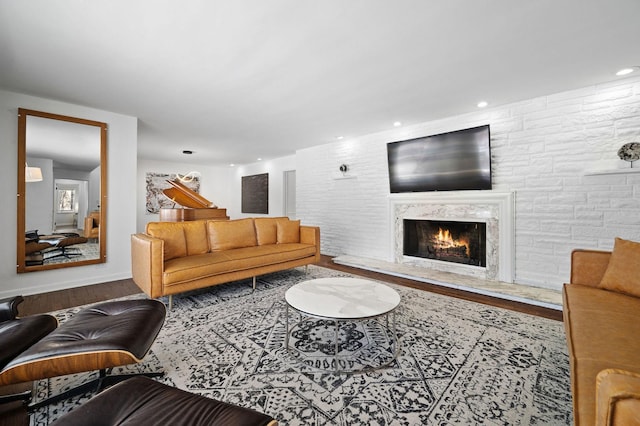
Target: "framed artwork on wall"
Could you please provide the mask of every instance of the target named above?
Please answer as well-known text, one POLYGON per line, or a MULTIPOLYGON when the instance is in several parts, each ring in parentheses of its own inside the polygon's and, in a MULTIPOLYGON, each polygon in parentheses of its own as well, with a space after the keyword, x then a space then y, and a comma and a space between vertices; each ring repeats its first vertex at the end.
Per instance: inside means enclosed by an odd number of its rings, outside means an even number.
MULTIPOLYGON (((176 179, 177 174, 171 174, 147 172, 146 175, 146 214, 158 214, 161 208, 173 208, 175 204, 173 201, 163 194, 163 190, 171 187, 171 185, 166 181, 176 179)), ((200 181, 199 177, 193 177, 188 181, 181 182, 197 193, 199 193, 200 185, 200 181)))
POLYGON ((241 213, 248 213, 269 214, 269 209, 268 197, 269 193, 269 177, 268 173, 242 177, 242 192, 241 213))

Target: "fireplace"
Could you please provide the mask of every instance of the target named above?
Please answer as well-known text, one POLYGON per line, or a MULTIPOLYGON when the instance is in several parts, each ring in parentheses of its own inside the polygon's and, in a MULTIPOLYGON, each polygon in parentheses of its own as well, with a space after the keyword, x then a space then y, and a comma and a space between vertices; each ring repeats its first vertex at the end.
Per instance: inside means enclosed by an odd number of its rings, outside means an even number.
MULTIPOLYGON (((444 192, 395 194, 390 199, 392 260, 409 268, 431 269, 489 280, 496 280, 504 282, 513 282, 514 274, 514 193, 508 192, 488 191, 444 192), (462 264, 455 261, 442 261, 429 254, 429 250, 425 247, 420 251, 417 244, 409 238, 409 246, 405 247, 405 226, 411 228, 410 221, 458 222, 462 225, 473 224, 473 231, 477 222, 480 235, 484 242, 476 247, 475 242, 464 257, 461 248, 456 249, 461 253, 451 254, 456 251, 455 247, 463 244, 454 242, 447 256, 456 258, 465 257, 462 264), (477 261, 466 260, 466 255, 477 259, 477 261)), ((454 240, 461 238, 457 235, 469 230, 449 230, 449 236, 454 240)))
POLYGON ((410 256, 482 267, 486 267, 486 223, 482 222, 451 221, 437 220, 422 220, 404 219, 403 227, 404 231, 403 252, 404 256, 410 256))

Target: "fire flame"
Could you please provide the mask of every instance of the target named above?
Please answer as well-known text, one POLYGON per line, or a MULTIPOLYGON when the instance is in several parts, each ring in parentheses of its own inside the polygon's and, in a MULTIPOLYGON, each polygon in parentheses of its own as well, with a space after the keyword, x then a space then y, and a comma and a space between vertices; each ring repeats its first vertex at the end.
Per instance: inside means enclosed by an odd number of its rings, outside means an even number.
POLYGON ((464 246, 466 250, 466 254, 468 255, 469 249, 469 243, 466 239, 462 239, 454 240, 450 233, 449 229, 443 229, 439 227, 438 234, 436 235, 436 239, 439 247, 443 248, 456 247, 464 246))

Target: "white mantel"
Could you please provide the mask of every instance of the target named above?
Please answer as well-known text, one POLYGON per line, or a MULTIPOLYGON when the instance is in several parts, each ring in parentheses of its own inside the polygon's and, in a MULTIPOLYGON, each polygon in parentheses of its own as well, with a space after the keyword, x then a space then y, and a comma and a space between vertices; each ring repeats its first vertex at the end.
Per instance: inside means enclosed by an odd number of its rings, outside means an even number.
POLYGON ((438 192, 393 194, 389 196, 389 205, 391 229, 390 231, 392 252, 394 257, 394 262, 427 268, 473 276, 486 279, 513 283, 514 277, 514 192, 480 191, 457 191, 455 192, 438 192), (403 219, 448 220, 485 222, 487 226, 487 268, 413 257, 403 255, 402 245, 403 241, 403 219))

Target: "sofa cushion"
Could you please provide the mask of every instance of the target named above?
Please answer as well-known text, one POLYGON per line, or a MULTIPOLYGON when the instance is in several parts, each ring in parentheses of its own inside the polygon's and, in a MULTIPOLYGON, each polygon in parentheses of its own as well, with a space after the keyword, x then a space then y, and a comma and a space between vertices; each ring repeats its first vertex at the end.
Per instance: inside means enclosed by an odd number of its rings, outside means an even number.
POLYGON ((640 243, 626 240, 616 237, 614 246, 608 266, 598 287, 605 289, 640 297, 640 243))
POLYGON ((268 218, 254 218, 254 223, 256 231, 257 243, 259 245, 277 244, 277 223, 283 221, 289 221, 288 217, 270 217, 268 218))
POLYGON ((165 285, 174 285, 211 276, 228 273, 300 259, 315 255, 315 246, 304 244, 282 244, 232 249, 174 259, 165 263, 163 279, 165 285))
POLYGON ((209 250, 209 243, 207 235, 206 220, 198 220, 194 221, 183 222, 183 228, 185 236, 186 247, 187 255, 193 255, 207 253, 209 250))
POLYGON ((146 233, 152 237, 162 239, 164 242, 164 261, 180 257, 183 257, 187 255, 187 247, 184 230, 183 229, 183 223, 163 222, 149 222, 146 227, 146 233))
POLYGON ((279 244, 300 243, 300 220, 288 221, 280 221, 276 223, 277 231, 277 243, 279 244))
POLYGON ((253 218, 224 221, 207 221, 207 228, 209 240, 209 244, 211 251, 220 251, 238 248, 257 246, 256 233, 253 218))

